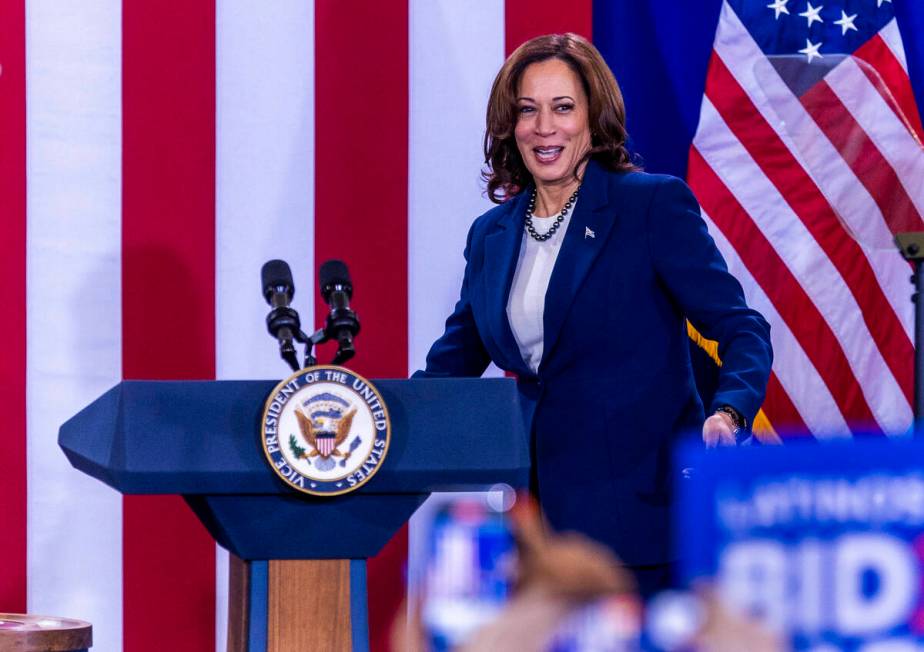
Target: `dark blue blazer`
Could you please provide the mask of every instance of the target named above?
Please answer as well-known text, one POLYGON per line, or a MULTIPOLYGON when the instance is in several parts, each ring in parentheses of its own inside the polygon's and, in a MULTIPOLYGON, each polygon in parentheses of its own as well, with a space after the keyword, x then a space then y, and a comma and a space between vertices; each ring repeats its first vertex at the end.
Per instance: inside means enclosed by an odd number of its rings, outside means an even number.
POLYGON ((701 432, 705 412, 693 379, 685 317, 706 337, 718 341, 723 367, 710 412, 720 405, 731 405, 751 421, 762 403, 772 357, 768 324, 759 313, 747 307, 740 284, 731 275, 707 230, 691 191, 679 178, 635 172, 613 174, 593 162, 587 166, 580 193, 549 283, 544 309, 544 351, 537 376, 524 365, 505 313, 523 234, 523 220, 528 191, 480 216, 472 225, 465 250, 466 266, 459 302, 427 357, 427 368, 417 377, 480 376, 490 361, 517 375, 526 417, 531 422, 533 465, 540 502, 552 526, 581 531, 609 545, 628 565, 652 564, 670 561, 671 447, 682 433, 701 432))

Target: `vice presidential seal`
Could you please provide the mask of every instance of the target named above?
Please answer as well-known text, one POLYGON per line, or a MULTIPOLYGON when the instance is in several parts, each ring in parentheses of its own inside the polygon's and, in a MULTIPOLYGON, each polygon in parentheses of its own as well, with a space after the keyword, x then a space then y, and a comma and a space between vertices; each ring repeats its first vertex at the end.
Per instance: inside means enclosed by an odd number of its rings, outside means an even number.
POLYGON ((336 366, 317 366, 304 369, 278 384, 267 400, 262 419, 262 444, 271 468, 290 486, 305 493, 328 496, 346 493, 360 487, 376 473, 385 457, 390 442, 390 421, 386 407, 379 393, 369 381, 345 368, 336 366))

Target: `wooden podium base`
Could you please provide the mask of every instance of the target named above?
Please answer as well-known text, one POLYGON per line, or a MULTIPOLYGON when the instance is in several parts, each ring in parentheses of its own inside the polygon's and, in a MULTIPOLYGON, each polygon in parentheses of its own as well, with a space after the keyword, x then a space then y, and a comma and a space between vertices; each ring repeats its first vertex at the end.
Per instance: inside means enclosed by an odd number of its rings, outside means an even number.
POLYGON ((367 652, 369 648, 365 560, 292 560, 244 561, 232 554, 230 558, 228 652, 289 652, 293 650, 318 650, 367 652))

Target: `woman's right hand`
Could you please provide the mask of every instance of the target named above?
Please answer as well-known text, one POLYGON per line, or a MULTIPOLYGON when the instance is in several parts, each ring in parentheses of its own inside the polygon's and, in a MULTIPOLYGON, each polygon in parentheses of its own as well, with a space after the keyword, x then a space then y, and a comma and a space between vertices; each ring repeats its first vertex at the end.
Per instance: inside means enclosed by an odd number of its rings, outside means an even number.
POLYGON ((723 412, 716 412, 705 420, 703 428, 703 440, 707 448, 713 448, 719 446, 732 446, 736 445, 736 439, 735 435, 736 427, 731 416, 723 412))

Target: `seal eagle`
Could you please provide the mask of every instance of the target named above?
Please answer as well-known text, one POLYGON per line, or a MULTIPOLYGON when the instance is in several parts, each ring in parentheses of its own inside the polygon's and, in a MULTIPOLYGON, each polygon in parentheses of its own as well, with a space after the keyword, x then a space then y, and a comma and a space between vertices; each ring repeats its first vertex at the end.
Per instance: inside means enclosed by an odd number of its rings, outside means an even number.
MULTIPOLYGON (((316 428, 310 418, 300 408, 296 408, 295 413, 301 433, 312 449, 306 457, 326 456, 320 453, 317 441, 318 435, 321 431, 316 428)), ((353 419, 357 411, 354 406, 336 422, 334 445, 330 456, 341 457, 345 460, 349 458, 350 452, 343 453, 337 449, 345 441, 350 432, 353 419)))

